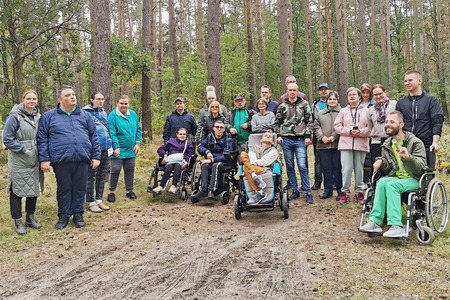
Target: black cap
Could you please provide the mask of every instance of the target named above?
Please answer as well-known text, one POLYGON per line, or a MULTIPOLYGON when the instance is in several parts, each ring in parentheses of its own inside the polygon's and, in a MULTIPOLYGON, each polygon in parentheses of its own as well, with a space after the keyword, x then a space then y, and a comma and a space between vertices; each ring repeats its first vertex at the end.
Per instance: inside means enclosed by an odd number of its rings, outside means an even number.
POLYGON ((178 101, 184 102, 185 103, 186 102, 185 99, 181 97, 177 97, 174 102, 175 103, 178 101))

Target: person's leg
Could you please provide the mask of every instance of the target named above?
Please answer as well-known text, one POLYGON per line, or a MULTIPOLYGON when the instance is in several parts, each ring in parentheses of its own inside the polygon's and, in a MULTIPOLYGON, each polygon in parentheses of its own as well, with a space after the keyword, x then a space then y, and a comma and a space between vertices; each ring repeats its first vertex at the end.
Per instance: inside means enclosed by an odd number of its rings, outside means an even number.
POLYGON ((332 149, 331 151, 330 149, 331 155, 331 160, 333 183, 338 193, 340 193, 342 188, 342 173, 341 158, 340 151, 336 149, 332 149))
POLYGON ((388 225, 394 225, 401 226, 403 225, 402 221, 401 198, 401 193, 419 188, 419 180, 412 178, 400 179, 396 177, 390 177, 391 180, 387 181, 386 187, 387 209, 388 225))
POLYGON ((436 158, 436 154, 434 152, 430 151, 430 147, 429 146, 425 146, 426 152, 427 166, 430 168, 435 168, 436 158))
POLYGON ((352 150, 341 150, 340 153, 342 169, 342 191, 348 194, 350 192, 350 188, 352 176, 353 166, 353 155, 352 150))
POLYGON ((119 177, 121 169, 122 169, 123 160, 121 159, 111 159, 111 168, 109 186, 109 192, 111 193, 115 193, 115 189, 116 190, 119 177))
POLYGON ((305 194, 309 194, 311 193, 309 177, 307 165, 306 154, 306 149, 305 142, 304 140, 300 140, 295 142, 295 154, 299 171, 301 178, 303 190, 305 194))
POLYGON ((94 190, 96 186, 96 179, 98 171, 98 168, 100 168, 101 165, 99 165, 99 167, 96 169, 89 168, 91 169, 89 169, 87 185, 86 198, 86 202, 90 203, 95 202, 95 200, 98 198, 94 198, 94 190))
POLYGON ((294 192, 298 192, 298 185, 296 176, 295 172, 294 157, 294 152, 293 141, 287 138, 283 138, 283 141, 282 146, 285 160, 287 173, 289 181, 290 185, 291 183, 291 188, 294 192))
POLYGON ((317 150, 319 158, 321 162, 327 162, 327 165, 322 168, 321 167, 324 179, 324 193, 329 195, 333 193, 333 165, 332 149, 319 149, 321 150, 317 150))
POLYGON ((169 164, 165 166, 163 175, 160 186, 164 188, 167 182, 170 178, 170 176, 174 168, 174 165, 176 164, 169 164))
POLYGON ((22 217, 22 197, 17 196, 13 191, 11 185, 10 198, 9 196, 10 204, 10 211, 12 219, 16 219, 15 220, 23 218, 22 217))
MULTIPOLYGON (((70 219, 71 213, 71 207, 72 185, 73 185, 72 180, 73 178, 71 172, 71 164, 67 163, 64 163, 53 165, 53 170, 55 174, 57 185, 57 191, 58 213, 59 218, 60 217, 64 216, 70 219)), ((77 180, 79 179, 75 178, 77 180)))
POLYGON ((37 197, 26 197, 26 201, 25 210, 27 214, 34 214, 36 209, 37 197))
POLYGON ((314 164, 314 186, 318 188, 316 189, 320 188, 320 186, 322 182, 323 170, 321 167, 320 160, 321 162, 320 156, 317 149, 316 150, 317 140, 314 136, 313 141, 314 159, 315 159, 314 164))
POLYGON ((241 161, 243 164, 243 171, 252 189, 252 190, 257 191, 261 189, 256 185, 251 173, 260 174, 264 173, 264 168, 259 166, 255 166, 250 163, 250 160, 248 155, 246 152, 242 152, 241 155, 241 161))
POLYGON ((382 224, 384 219, 386 208, 386 200, 387 194, 386 196, 387 183, 395 177, 382 177, 377 181, 373 201, 373 206, 370 215, 369 219, 376 223, 380 226, 382 224))
POLYGON ((87 187, 87 183, 88 175, 90 167, 90 163, 86 162, 81 162, 77 163, 71 163, 71 170, 70 174, 72 183, 71 204, 71 215, 80 214, 84 214, 84 207, 83 205, 87 187))
POLYGON ((353 151, 354 164, 355 180, 355 190, 357 193, 362 192, 366 189, 366 185, 363 180, 363 174, 364 170, 363 170, 365 158, 366 156, 366 152, 360 151, 353 151))
POLYGON ((110 165, 110 159, 109 159, 107 150, 103 150, 105 151, 101 151, 101 160, 100 164, 97 168, 97 170, 95 182, 95 200, 100 200, 103 198, 104 188, 106 180, 106 176, 107 176, 110 165))
POLYGON ((213 191, 213 192, 217 190, 219 185, 219 181, 221 177, 221 171, 223 167, 224 163, 220 162, 216 163, 213 163, 212 166, 210 182, 209 184, 208 191, 213 191))
POLYGON ((173 167, 173 176, 172 185, 173 185, 177 186, 179 179, 180 181, 181 173, 181 165, 179 163, 175 163, 173 167))
POLYGON ((128 192, 133 191, 134 185, 134 179, 135 163, 136 159, 134 158, 129 158, 124 160, 123 165, 124 172, 124 176, 126 191, 128 192))
POLYGON ((211 164, 203 164, 201 168, 201 191, 204 192, 208 192, 208 187, 210 180, 211 168, 211 164))

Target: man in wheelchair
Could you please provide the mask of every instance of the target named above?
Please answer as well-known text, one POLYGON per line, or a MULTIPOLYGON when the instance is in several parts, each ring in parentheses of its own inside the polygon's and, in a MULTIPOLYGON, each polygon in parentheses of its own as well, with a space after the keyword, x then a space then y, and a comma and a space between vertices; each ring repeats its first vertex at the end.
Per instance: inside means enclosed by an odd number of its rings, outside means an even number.
POLYGON ((223 121, 217 120, 214 124, 213 130, 198 147, 198 153, 206 158, 201 163, 201 187, 199 191, 192 196, 192 203, 198 202, 202 199, 207 197, 213 199, 215 196, 214 192, 218 190, 221 171, 227 167, 232 167, 233 162, 231 158, 230 159, 232 153, 236 152, 236 145, 231 135, 225 132, 225 125, 223 121))
POLYGON ((249 153, 241 152, 241 161, 243 165, 243 171, 252 189, 255 193, 247 203, 249 205, 254 205, 259 203, 266 195, 263 189, 267 186, 263 180, 261 175, 268 169, 270 170, 278 158, 278 152, 274 145, 274 135, 269 132, 265 132, 261 139, 261 145, 249 146, 249 153))
POLYGON ((387 213, 387 224, 392 227, 382 235, 385 237, 396 238, 408 237, 409 229, 404 227, 402 221, 401 198, 401 193, 419 188, 419 180, 424 168, 427 164, 425 147, 422 141, 409 132, 403 132, 404 125, 403 116, 400 111, 394 111, 387 116, 385 122, 385 127, 386 133, 389 137, 382 146, 382 157, 378 157, 373 165, 375 173, 379 171, 383 175, 388 175, 379 179, 376 184, 373 207, 370 214, 369 221, 358 229, 366 233, 381 233, 385 212, 387 213))

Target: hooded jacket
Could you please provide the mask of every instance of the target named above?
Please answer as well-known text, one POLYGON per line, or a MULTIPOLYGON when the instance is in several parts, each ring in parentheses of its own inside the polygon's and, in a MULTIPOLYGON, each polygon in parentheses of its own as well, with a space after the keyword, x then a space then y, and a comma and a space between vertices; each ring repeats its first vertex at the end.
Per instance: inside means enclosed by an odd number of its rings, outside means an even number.
POLYGON ((206 158, 207 153, 212 153, 213 157, 212 163, 219 162, 225 162, 229 161, 229 154, 230 154, 236 151, 235 141, 229 133, 224 133, 222 137, 219 139, 216 138, 214 132, 211 132, 200 145, 198 148, 198 153, 206 158))
POLYGON ((337 108, 331 109, 326 108, 318 112, 317 116, 314 122, 314 129, 315 135, 317 139, 316 149, 320 150, 323 149, 338 149, 339 137, 334 128, 334 123, 341 109, 340 106, 335 107, 337 108), (332 136, 335 138, 334 142, 326 144, 321 140, 325 136, 329 137, 332 136))
POLYGON ((184 153, 183 157, 186 162, 189 162, 190 158, 191 158, 195 151, 192 142, 189 140, 181 141, 177 138, 170 138, 170 139, 158 148, 157 152, 159 156, 169 155, 177 153, 184 153), (185 148, 186 146, 186 150, 184 150, 185 148))
POLYGON ((97 135, 100 147, 102 151, 106 150, 112 147, 112 141, 109 132, 108 116, 106 112, 103 108, 95 108, 91 105, 86 105, 83 109, 89 113, 93 119, 95 123, 97 135))
POLYGON ((164 126, 163 133, 163 139, 166 143, 170 138, 176 138, 176 134, 179 128, 185 128, 189 136, 193 137, 196 133, 197 129, 197 124, 193 115, 186 110, 180 115, 175 109, 167 118, 164 126))
POLYGON ((299 97, 298 96, 295 102, 291 103, 288 99, 282 103, 278 106, 277 113, 275 119, 275 125, 281 137, 296 138, 312 138, 313 129, 312 114, 308 102, 299 97))

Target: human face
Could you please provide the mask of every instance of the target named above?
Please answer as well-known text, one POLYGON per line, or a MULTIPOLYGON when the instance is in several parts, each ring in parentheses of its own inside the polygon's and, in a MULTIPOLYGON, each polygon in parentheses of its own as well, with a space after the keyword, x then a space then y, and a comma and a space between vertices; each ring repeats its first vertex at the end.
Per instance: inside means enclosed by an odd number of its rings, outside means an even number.
POLYGON ((261 88, 260 97, 264 98, 269 101, 272 94, 271 93, 269 88, 261 88))
POLYGON ((181 101, 179 101, 179 100, 175 102, 176 110, 179 112, 183 112, 185 108, 185 102, 181 101))
POLYGON ((389 115, 386 117, 385 124, 385 130, 387 135, 390 136, 395 136, 403 129, 404 123, 399 121, 396 115, 389 115))
POLYGON ((22 102, 24 106, 25 110, 26 110, 31 113, 34 109, 36 106, 38 102, 38 98, 36 94, 31 92, 29 92, 23 97, 22 102))
POLYGON ((215 100, 217 100, 215 98, 211 97, 209 98, 207 98, 207 100, 208 104, 209 104, 215 100))
POLYGON ((291 83, 287 86, 288 92, 288 96, 291 101, 295 101, 297 98, 298 91, 298 87, 295 83, 291 83))
POLYGON ((325 100, 329 92, 329 90, 325 87, 321 87, 319 90, 319 94, 322 100, 325 100))
POLYGON ((177 134, 176 134, 178 139, 181 141, 185 141, 187 138, 187 134, 186 130, 179 130, 177 134))
POLYGON ((384 102, 386 98, 386 93, 380 88, 375 88, 373 91, 373 95, 374 99, 377 103, 382 102, 384 102))
POLYGON ((362 97, 365 102, 370 101, 370 91, 366 89, 367 90, 362 90, 361 93, 362 93, 362 97))
POLYGON ((66 111, 70 111, 73 110, 77 103, 77 99, 75 93, 72 88, 68 88, 63 90, 62 90, 59 98, 58 99, 59 102, 62 109, 66 111))
POLYGON ((357 91, 350 91, 347 95, 348 101, 350 105, 350 106, 355 107, 358 105, 359 101, 359 96, 357 91))
POLYGON ((238 99, 234 101, 234 103, 237 109, 241 109, 245 107, 246 100, 244 99, 238 99))
POLYGON ((266 142, 272 144, 274 143, 274 141, 272 133, 268 132, 265 132, 262 137, 261 139, 261 143, 266 142))
POLYGON ((104 104, 104 102, 105 100, 103 95, 99 93, 97 95, 96 93, 94 99, 92 99, 92 101, 93 107, 98 108, 102 108, 104 104))
POLYGON ((218 114, 219 112, 220 105, 216 104, 212 105, 210 105, 210 109, 212 114, 218 114))
POLYGON ((337 100, 336 96, 333 95, 331 96, 327 99, 327 102, 328 108, 334 109, 335 108, 338 106, 338 98, 337 100))
POLYGON ((118 106, 119 110, 122 114, 126 114, 128 112, 129 104, 129 99, 127 98, 120 98, 117 103, 117 108, 118 106))
POLYGON ((265 112, 267 110, 267 106, 265 102, 261 101, 260 100, 257 104, 258 108, 260 112, 265 112))
POLYGON ((216 123, 215 125, 214 123, 214 127, 213 129, 216 137, 220 138, 224 134, 225 128, 224 124, 220 123, 216 123))
POLYGON ((415 93, 421 90, 422 79, 416 74, 408 74, 410 75, 405 75, 404 79, 404 83, 405 87, 409 92, 414 94, 415 93))

